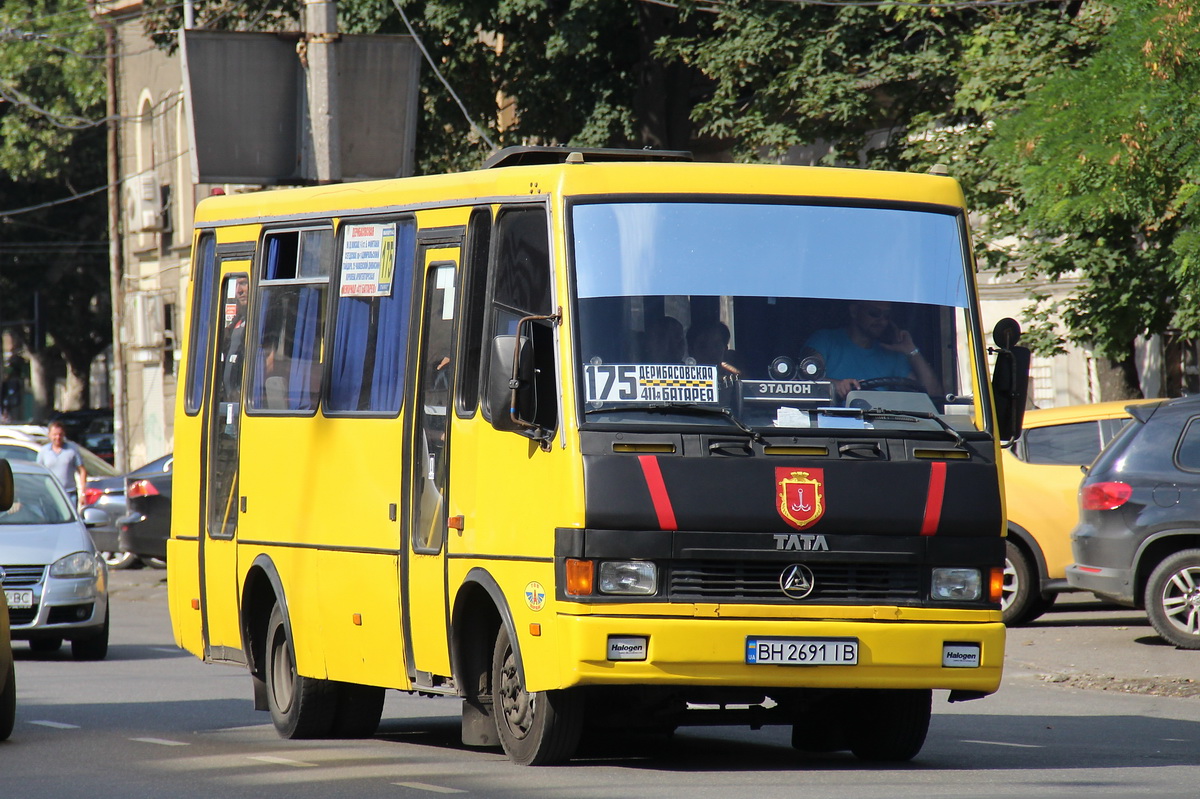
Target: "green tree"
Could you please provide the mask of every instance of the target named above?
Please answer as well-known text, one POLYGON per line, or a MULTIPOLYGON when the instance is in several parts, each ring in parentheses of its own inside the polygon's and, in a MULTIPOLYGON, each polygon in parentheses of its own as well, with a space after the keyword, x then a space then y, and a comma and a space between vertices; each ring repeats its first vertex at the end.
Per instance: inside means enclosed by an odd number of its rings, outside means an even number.
MULTIPOLYGON (((40 294, 49 345, 35 352, 26 350, 35 378, 35 397, 46 402, 49 382, 67 364, 70 408, 87 403, 89 364, 111 342, 105 201, 103 190, 65 203, 106 183, 103 35, 90 20, 86 0, 7 0, 0 8, 0 166, 0 207, 10 212, 0 217, 0 319, 32 320, 35 292, 40 294)), ((30 325, 14 329, 19 343, 33 344, 30 325)))
POLYGON ((1132 347, 1137 337, 1167 333, 1175 338, 1200 339, 1200 239, 1196 233, 1200 212, 1195 196, 1200 177, 1200 20, 1194 4, 1180 0, 1113 0, 1108 9, 1113 16, 1092 56, 1076 69, 1051 73, 1022 109, 999 122, 988 156, 1013 175, 1021 190, 1013 196, 1014 219, 1024 233, 1014 253, 1027 273, 1083 276, 1085 288, 1055 309, 1074 340, 1090 345, 1120 368, 1126 395, 1138 395, 1132 347))

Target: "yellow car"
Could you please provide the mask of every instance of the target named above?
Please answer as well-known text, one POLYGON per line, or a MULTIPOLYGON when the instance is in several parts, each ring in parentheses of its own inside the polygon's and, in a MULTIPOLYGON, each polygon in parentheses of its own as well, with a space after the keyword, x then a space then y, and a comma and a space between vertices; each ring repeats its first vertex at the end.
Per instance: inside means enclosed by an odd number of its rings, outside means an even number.
POLYGON ((1004 622, 1010 626, 1021 625, 1041 615, 1052 604, 1057 593, 1072 590, 1065 580, 1065 569, 1073 560, 1070 535, 1078 520, 1077 493, 1084 469, 1130 419, 1126 408, 1136 402, 1127 400, 1028 411, 1024 418, 1024 431, 1016 444, 1004 451, 1003 463, 1008 525, 1002 606, 1004 622))

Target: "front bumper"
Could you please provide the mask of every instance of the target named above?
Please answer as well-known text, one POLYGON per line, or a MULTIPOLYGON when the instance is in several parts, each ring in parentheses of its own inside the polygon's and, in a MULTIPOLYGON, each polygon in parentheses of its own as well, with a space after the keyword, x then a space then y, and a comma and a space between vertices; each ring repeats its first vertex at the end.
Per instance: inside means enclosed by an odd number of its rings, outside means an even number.
POLYGON ((872 620, 620 617, 592 615, 558 617, 560 686, 620 684, 781 688, 925 688, 991 693, 1000 686, 1005 645, 1005 626, 997 620, 981 620, 999 613, 977 612, 980 622, 872 620), (800 666, 754 665, 745 663, 748 637, 777 637, 853 638, 859 641, 858 664, 851 666, 800 666), (647 644, 645 661, 610 661, 608 642, 610 637, 645 637, 647 644), (979 666, 968 668, 943 666, 945 646, 949 644, 979 644, 979 666))
POLYGON ((103 575, 98 578, 60 578, 48 577, 36 586, 30 586, 33 591, 33 607, 29 609, 10 609, 11 637, 15 640, 28 640, 36 638, 86 638, 103 630, 108 611, 107 580, 103 575))

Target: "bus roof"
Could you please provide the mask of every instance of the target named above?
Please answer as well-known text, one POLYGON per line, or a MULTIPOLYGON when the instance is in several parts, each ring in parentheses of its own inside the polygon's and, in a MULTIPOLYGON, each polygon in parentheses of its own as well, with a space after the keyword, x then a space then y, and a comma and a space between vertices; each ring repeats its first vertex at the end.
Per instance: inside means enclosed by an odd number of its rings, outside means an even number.
POLYGON ((690 162, 665 160, 658 162, 588 161, 585 154, 580 162, 508 166, 437 175, 281 189, 209 197, 198 203, 195 220, 198 227, 212 227, 309 216, 337 216, 392 212, 399 208, 508 201, 548 196, 652 196, 677 195, 811 198, 892 203, 916 203, 962 208, 964 203, 960 186, 952 178, 936 175, 828 167, 690 162))

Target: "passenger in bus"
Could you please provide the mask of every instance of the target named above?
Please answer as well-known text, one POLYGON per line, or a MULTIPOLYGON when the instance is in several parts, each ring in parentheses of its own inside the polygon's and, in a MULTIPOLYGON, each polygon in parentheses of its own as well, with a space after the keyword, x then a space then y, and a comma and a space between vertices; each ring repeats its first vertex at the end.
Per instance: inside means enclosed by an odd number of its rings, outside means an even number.
POLYGON ((248 298, 248 280, 245 276, 237 278, 234 291, 235 313, 226 326, 224 333, 226 345, 223 355, 223 383, 225 401, 236 401, 240 398, 245 340, 248 298))
POLYGON ((686 356, 687 346, 683 324, 673 316, 655 317, 646 325, 644 351, 644 362, 651 364, 682 364, 686 356))
POLYGON ((701 322, 692 325, 687 332, 687 344, 690 357, 698 364, 718 366, 718 377, 724 382, 741 375, 740 369, 733 365, 731 354, 727 347, 732 336, 729 329, 723 322, 715 321, 701 322))
POLYGON ((807 340, 805 347, 818 353, 825 359, 826 373, 838 397, 843 398, 852 390, 859 390, 863 380, 885 378, 915 380, 930 395, 941 394, 940 382, 914 342, 910 332, 899 328, 892 320, 892 303, 884 301, 856 301, 848 305, 849 322, 845 327, 816 330, 807 340))

